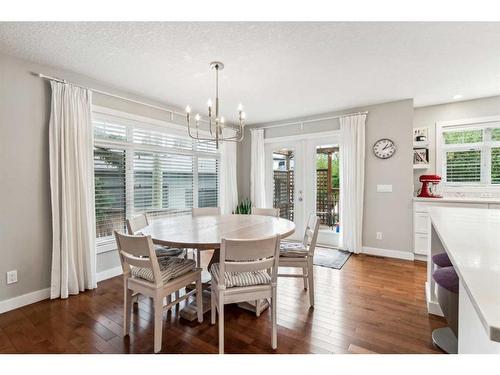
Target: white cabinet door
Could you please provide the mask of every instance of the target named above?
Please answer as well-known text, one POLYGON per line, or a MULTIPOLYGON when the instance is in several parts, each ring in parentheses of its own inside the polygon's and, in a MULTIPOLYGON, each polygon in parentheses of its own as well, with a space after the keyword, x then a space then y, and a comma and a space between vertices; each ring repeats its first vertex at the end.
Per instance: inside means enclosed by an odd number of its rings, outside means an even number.
POLYGON ((414 216, 414 226, 415 232, 420 233, 429 233, 430 229, 430 221, 428 213, 416 212, 414 216))

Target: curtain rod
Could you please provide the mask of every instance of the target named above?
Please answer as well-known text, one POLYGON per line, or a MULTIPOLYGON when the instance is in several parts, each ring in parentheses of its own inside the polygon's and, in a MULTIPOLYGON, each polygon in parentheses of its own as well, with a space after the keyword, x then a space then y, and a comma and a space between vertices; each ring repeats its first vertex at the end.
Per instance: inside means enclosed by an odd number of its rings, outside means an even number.
POLYGON ((315 122, 327 120, 336 119, 343 117, 355 116, 356 115, 368 114, 368 111, 364 111, 362 112, 356 112, 340 115, 325 117, 300 121, 282 123, 271 125, 260 127, 254 127, 251 129, 264 129, 275 128, 294 125, 302 125, 305 123, 315 122))
MULTIPOLYGON (((173 116, 176 115, 185 116, 185 113, 178 112, 164 107, 158 106, 133 99, 118 95, 112 93, 73 83, 63 79, 39 73, 34 72, 33 74, 43 79, 69 84, 70 83, 76 86, 81 88, 90 90, 93 92, 131 102, 142 105, 159 110, 167 112, 170 114, 170 120, 173 121, 173 116)), ((200 122, 208 122, 207 120, 201 119, 200 122)))

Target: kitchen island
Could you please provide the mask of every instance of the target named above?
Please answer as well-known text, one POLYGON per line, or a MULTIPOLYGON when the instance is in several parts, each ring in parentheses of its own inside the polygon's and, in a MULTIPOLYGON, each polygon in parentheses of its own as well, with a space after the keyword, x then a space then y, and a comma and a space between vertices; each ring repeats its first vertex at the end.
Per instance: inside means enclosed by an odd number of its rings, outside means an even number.
POLYGON ((487 210, 475 208, 434 207, 429 210, 431 225, 431 253, 428 259, 428 272, 426 289, 427 299, 436 304, 437 300, 435 292, 436 286, 432 278, 433 266, 431 259, 433 255, 446 251, 459 277, 459 322, 458 353, 500 353, 500 210, 496 209, 487 210))

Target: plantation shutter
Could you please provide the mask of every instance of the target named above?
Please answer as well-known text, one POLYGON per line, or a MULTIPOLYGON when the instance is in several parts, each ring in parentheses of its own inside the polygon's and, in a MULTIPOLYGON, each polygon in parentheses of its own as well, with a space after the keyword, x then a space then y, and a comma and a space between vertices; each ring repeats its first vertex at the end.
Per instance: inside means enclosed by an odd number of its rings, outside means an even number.
POLYGON ((198 207, 218 207, 218 160, 211 158, 198 158, 198 207))
POLYGON ((193 157, 190 155, 183 155, 155 152, 151 152, 135 151, 133 159, 134 183, 133 214, 146 213, 150 216, 163 216, 172 214, 189 213, 193 205, 193 157))
POLYGON ((110 237, 111 241, 114 230, 125 231, 126 209, 126 184, 125 161, 125 151, 121 149, 108 148, 95 146, 94 151, 95 201, 96 223, 96 239, 110 237))
POLYGON ((444 159, 443 171, 446 183, 465 184, 500 184, 500 123, 482 123, 469 127, 458 126, 446 128, 443 132, 443 142, 442 146, 444 159))

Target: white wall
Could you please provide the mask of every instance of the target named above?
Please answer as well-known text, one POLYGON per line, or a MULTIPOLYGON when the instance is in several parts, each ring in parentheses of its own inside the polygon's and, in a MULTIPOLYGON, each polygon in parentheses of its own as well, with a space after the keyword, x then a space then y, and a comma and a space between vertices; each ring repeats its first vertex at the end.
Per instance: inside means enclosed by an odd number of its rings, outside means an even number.
MULTIPOLYGON (((411 207, 413 183, 412 152, 413 100, 410 99, 399 101, 357 108, 298 119, 290 119, 282 121, 282 123, 307 120, 313 118, 319 118, 360 111, 368 111, 366 130, 365 200, 364 217, 363 246, 372 248, 412 252, 412 235, 411 207), (380 160, 373 155, 372 148, 377 139, 388 137, 394 140, 398 148, 396 154, 388 160, 380 160), (393 184, 393 193, 376 193, 376 184, 393 184), (376 232, 382 232, 384 240, 376 240, 376 232)), ((303 130, 297 125, 266 129, 265 134, 266 138, 322 132, 339 128, 338 120, 324 121, 304 124, 303 130)), ((238 148, 238 185, 240 189, 240 198, 249 196, 250 176, 250 144, 249 129, 247 133, 245 140, 238 148)), ((270 124, 259 124, 265 126, 270 124)))
MULTIPOLYGON (((49 173, 48 127, 50 112, 50 88, 48 82, 34 76, 31 72, 39 72, 60 77, 109 92, 158 105, 164 105, 105 85, 88 78, 62 70, 35 64, 5 55, 0 54, 0 161, 0 200, 0 301, 50 287, 51 247, 51 215, 49 173), (18 283, 6 285, 6 271, 18 269, 18 283)), ((166 120, 169 115, 163 111, 106 96, 94 94, 94 104, 153 118, 166 120)), ((116 251, 97 255, 97 272, 101 273, 120 265, 116 251)), ((184 125, 184 118, 174 121, 184 125)))
MULTIPOLYGON (((500 115, 500 96, 483 98, 472 100, 448 103, 439 105, 415 108, 414 113, 414 127, 429 127, 429 149, 430 165, 429 169, 415 171, 414 176, 414 190, 420 189, 420 184, 418 181, 419 176, 423 174, 436 174, 436 150, 435 146, 436 132, 436 122, 441 121, 446 121, 480 117, 493 116, 500 115)), ((437 174, 441 174, 439 171, 437 174)))

